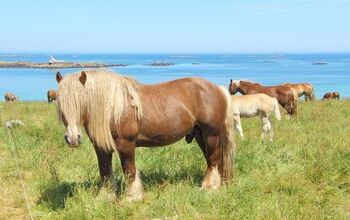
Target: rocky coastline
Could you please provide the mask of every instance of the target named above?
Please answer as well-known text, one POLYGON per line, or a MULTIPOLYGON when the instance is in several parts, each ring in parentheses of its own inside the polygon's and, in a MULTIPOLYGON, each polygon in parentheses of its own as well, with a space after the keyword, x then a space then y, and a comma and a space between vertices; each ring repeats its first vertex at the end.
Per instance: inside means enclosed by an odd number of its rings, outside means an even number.
POLYGON ((60 62, 50 63, 46 62, 40 63, 29 62, 17 61, 9 62, 11 61, 0 61, 0 68, 38 68, 47 69, 68 68, 98 68, 105 67, 124 66, 128 66, 124 64, 105 64, 90 62, 83 63, 69 62, 60 62))

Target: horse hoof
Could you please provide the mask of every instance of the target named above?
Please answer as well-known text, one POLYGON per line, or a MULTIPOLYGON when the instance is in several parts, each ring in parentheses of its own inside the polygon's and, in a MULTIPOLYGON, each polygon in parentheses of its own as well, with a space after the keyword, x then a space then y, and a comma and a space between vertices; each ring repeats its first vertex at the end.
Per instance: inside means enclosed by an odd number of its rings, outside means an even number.
POLYGON ((204 190, 209 191, 209 192, 218 190, 220 188, 221 184, 207 185, 204 186, 203 183, 201 188, 204 190))
POLYGON ((141 201, 143 198, 143 194, 140 194, 136 195, 128 195, 126 199, 128 202, 132 202, 141 201))
POLYGON ((219 189, 221 185, 221 178, 218 172, 217 167, 213 169, 214 170, 207 174, 207 175, 203 181, 202 184, 202 189, 203 189, 207 190, 212 191, 219 189))

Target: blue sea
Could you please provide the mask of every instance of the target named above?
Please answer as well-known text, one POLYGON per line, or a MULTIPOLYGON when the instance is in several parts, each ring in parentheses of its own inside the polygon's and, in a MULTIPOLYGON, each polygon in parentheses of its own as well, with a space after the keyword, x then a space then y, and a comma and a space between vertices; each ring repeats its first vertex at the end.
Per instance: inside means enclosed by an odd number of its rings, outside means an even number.
MULTIPOLYGON (((80 62, 116 63, 129 65, 122 67, 112 67, 112 69, 122 74, 131 75, 140 82, 146 84, 151 84, 184 77, 202 77, 214 83, 227 86, 230 79, 246 79, 259 82, 265 85, 274 85, 286 82, 308 82, 314 84, 316 91, 316 95, 319 99, 325 92, 332 91, 339 91, 342 97, 350 97, 350 54, 5 54, 0 54, 0 61, 16 61, 47 62, 52 55, 58 60, 80 62), (152 66, 146 65, 154 62, 167 62, 176 63, 172 66, 152 66), (312 65, 316 62, 326 62, 328 65, 312 65)), ((55 80, 55 74, 58 69, 2 68, 0 68, 0 95, 8 91, 14 92, 21 100, 32 101, 37 101, 46 100, 46 93, 48 89, 57 88, 57 84, 55 80)), ((80 69, 59 69, 63 75, 72 72, 78 71, 80 69)))

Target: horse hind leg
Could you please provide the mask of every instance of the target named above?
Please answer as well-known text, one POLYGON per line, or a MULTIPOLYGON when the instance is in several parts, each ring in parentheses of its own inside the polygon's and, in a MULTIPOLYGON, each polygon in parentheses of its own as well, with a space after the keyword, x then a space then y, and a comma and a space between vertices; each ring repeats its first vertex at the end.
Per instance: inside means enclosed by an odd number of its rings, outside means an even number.
MULTIPOLYGON (((202 131, 197 127, 196 131, 194 132, 193 133, 195 137, 196 141, 200 148, 206 160, 207 164, 208 164, 207 152, 206 151, 206 143, 204 139, 202 131)), ((186 137, 187 139, 187 136, 186 137)))
POLYGON ((270 119, 271 118, 267 118, 267 127, 269 134, 269 141, 272 142, 273 142, 273 138, 274 134, 272 129, 272 125, 270 119))
POLYGON ((269 141, 272 142, 273 140, 273 134, 274 136, 271 123, 270 118, 269 116, 261 116, 262 128, 262 132, 261 137, 264 142, 267 133, 269 133, 269 141))
POLYGON ((261 115, 262 130, 262 132, 261 137, 263 141, 265 141, 266 133, 268 132, 269 128, 269 121, 268 117, 262 116, 261 115))
POLYGON ((202 183, 202 187, 203 189, 212 190, 217 190, 221 185, 221 177, 219 173, 219 165, 221 157, 221 150, 218 148, 220 147, 219 143, 220 137, 218 136, 208 136, 205 138, 206 142, 206 148, 207 168, 207 172, 205 177, 202 183))
POLYGON ((216 142, 215 137, 213 141, 212 138, 204 135, 206 135, 207 134, 203 134, 202 130, 197 127, 197 128, 194 133, 196 141, 200 147, 201 151, 202 151, 207 163, 207 172, 205 177, 202 183, 202 187, 203 189, 214 190, 220 187, 221 183, 221 179, 218 170, 218 164, 213 166, 213 153, 212 142, 216 142))
POLYGON ((305 96, 305 102, 308 101, 312 101, 314 99, 313 95, 314 97, 313 92, 310 93, 306 93, 305 96))

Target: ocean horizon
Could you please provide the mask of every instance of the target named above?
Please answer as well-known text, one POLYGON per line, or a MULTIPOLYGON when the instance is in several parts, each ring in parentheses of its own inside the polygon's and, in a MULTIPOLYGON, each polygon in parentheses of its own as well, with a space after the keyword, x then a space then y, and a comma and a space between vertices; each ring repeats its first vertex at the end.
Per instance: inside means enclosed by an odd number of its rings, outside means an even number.
MULTIPOLYGON (((314 84, 317 98, 321 98, 324 93, 331 91, 339 91, 341 98, 350 96, 350 53, 278 53, 238 53, 230 54, 226 53, 200 54, 196 53, 172 54, 153 53, 149 54, 91 54, 63 53, 59 54, 51 53, 1 53, 0 61, 47 62, 51 56, 58 60, 69 62, 91 62, 111 64, 123 64, 127 66, 113 67, 109 68, 119 73, 132 76, 142 84, 152 84, 185 77, 202 77, 216 84, 228 86, 230 79, 245 79, 258 82, 267 85, 276 85, 286 82, 306 82, 314 84), (163 66, 153 66, 147 65, 156 62, 172 63, 175 65, 163 66)), ((56 89, 55 72, 60 71, 63 75, 81 70, 80 68, 52 69, 17 68, 0 68, 0 94, 7 92, 13 92, 23 101, 46 101, 46 94, 48 89, 56 89)))

